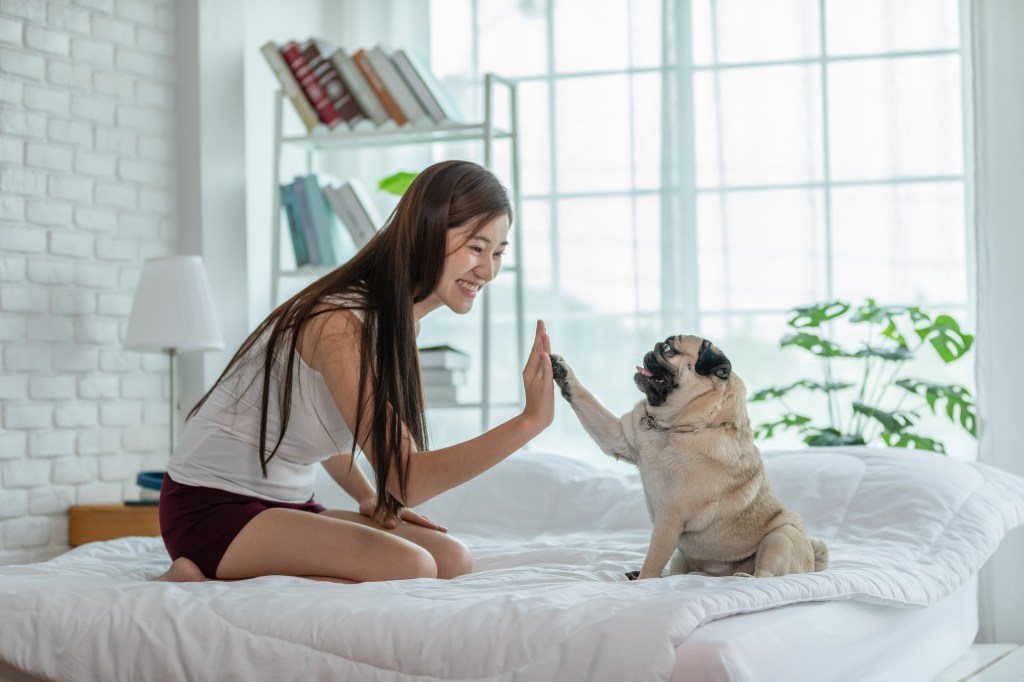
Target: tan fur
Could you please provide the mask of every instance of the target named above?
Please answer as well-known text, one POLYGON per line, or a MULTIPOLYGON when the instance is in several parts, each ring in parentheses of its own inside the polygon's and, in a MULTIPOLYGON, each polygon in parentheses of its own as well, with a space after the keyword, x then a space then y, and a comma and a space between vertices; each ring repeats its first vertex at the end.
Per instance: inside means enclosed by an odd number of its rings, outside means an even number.
MULTIPOLYGON (((639 469, 654 530, 639 578, 660 577, 671 558, 670 574, 695 573, 720 576, 742 574, 764 577, 824 570, 829 558, 824 542, 807 537, 799 514, 785 509, 767 479, 760 453, 754 442, 746 405, 746 388, 721 351, 698 337, 680 335, 657 344, 648 359, 666 373, 666 393, 661 404, 652 405, 649 397, 620 418, 609 413, 578 381, 568 364, 560 356, 552 356, 555 380, 589 434, 608 455, 634 462, 639 469), (728 365, 721 378, 713 372, 700 374, 698 360, 704 352, 728 365)), ((639 388, 650 382, 638 373, 635 379, 639 388)))

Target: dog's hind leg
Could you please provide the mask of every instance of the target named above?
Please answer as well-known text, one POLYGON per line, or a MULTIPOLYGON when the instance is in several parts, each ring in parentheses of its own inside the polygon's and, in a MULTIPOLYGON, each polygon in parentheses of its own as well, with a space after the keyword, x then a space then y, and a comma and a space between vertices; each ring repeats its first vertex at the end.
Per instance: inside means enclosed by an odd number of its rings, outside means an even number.
POLYGON ((814 570, 815 562, 814 551, 808 538, 802 530, 790 524, 785 524, 776 528, 765 536, 758 545, 754 565, 754 576, 760 578, 810 572, 814 570))

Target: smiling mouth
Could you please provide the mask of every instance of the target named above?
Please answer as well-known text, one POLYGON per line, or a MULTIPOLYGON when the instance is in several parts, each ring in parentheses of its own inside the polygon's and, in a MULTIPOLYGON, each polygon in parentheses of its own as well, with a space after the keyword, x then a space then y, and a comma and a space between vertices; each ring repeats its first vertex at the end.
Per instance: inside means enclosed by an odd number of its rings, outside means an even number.
POLYGON ((474 296, 482 289, 483 284, 477 283, 472 283, 462 279, 457 280, 458 287, 467 295, 474 296))

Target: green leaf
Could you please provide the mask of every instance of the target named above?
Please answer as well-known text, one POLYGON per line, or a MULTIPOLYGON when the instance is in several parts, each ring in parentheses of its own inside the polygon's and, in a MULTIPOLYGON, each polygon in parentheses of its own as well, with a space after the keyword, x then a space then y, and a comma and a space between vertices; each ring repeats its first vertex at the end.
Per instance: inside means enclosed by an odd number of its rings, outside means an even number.
POLYGON ((950 315, 938 315, 931 324, 919 327, 916 331, 922 341, 928 340, 944 362, 948 364, 958 359, 968 352, 973 344, 974 336, 961 331, 957 322, 950 315))
POLYGON ((883 440, 889 447, 900 448, 909 448, 947 454, 943 443, 927 437, 905 432, 896 433, 884 432, 881 435, 883 440))
POLYGON ((805 416, 791 413, 785 415, 782 419, 772 422, 767 422, 759 425, 755 428, 754 433, 755 438, 770 438, 774 436, 775 429, 781 428, 784 429, 800 429, 806 424, 810 422, 810 418, 805 416))
POLYGON ((795 315, 787 322, 792 328, 805 328, 818 327, 823 323, 839 317, 846 313, 850 309, 850 304, 838 300, 826 303, 794 308, 789 311, 795 315))
POLYGON ((902 361, 912 359, 913 353, 905 346, 900 346, 893 348, 887 348, 867 346, 865 348, 854 353, 852 357, 877 357, 885 360, 894 361, 902 361))
POLYGON ((780 347, 795 346, 803 348, 820 357, 850 357, 850 354, 842 350, 838 345, 831 341, 810 333, 800 332, 801 333, 792 334, 785 336, 780 343, 780 347))
POLYGON ((398 196, 402 196, 417 176, 417 173, 401 172, 396 173, 379 181, 379 189, 398 196))
POLYGON ((916 417, 916 413, 905 411, 897 411, 889 412, 854 401, 852 405, 854 412, 863 414, 880 422, 887 432, 896 433, 902 432, 907 428, 913 425, 916 417))
POLYGON ((858 435, 852 435, 842 434, 837 430, 833 428, 817 429, 809 429, 810 435, 804 438, 804 443, 813 447, 845 446, 850 445, 866 445, 864 439, 858 435))
POLYGON ((826 393, 837 392, 855 386, 855 384, 847 383, 819 383, 808 380, 799 380, 787 386, 777 387, 770 387, 759 391, 749 398, 749 402, 760 402, 784 397, 793 390, 797 388, 804 388, 813 391, 817 391, 826 393))
POLYGON ((964 386, 935 384, 914 379, 905 378, 894 382, 899 386, 912 393, 924 397, 933 414, 938 414, 937 404, 939 400, 946 400, 945 412, 950 421, 957 422, 968 432, 976 438, 976 417, 973 400, 968 390, 964 386))

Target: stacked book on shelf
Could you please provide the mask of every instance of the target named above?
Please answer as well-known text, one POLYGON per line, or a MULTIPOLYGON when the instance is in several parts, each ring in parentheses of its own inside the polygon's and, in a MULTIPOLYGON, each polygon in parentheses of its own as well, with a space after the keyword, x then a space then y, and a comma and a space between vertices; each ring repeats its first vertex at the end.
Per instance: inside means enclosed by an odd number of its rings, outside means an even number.
POLYGON ((265 43, 261 50, 276 76, 285 95, 290 99, 307 130, 311 132, 321 126, 333 130, 339 127, 357 130, 409 126, 419 127, 458 124, 462 119, 443 86, 415 54, 405 49, 392 50, 380 45, 352 53, 321 40, 311 38, 301 43, 292 40, 280 45, 272 41, 265 43))
POLYGON ((461 389, 465 383, 465 372, 469 366, 469 356, 463 352, 446 345, 419 348, 419 353, 423 393, 427 406, 452 405, 461 403, 461 389))
POLYGON ((376 233, 381 221, 374 205, 359 182, 355 179, 339 184, 321 184, 317 175, 296 176, 293 183, 280 185, 281 203, 288 226, 297 266, 331 266, 338 265, 364 246, 376 233), (346 243, 340 228, 339 221, 347 230, 352 243, 346 243))

